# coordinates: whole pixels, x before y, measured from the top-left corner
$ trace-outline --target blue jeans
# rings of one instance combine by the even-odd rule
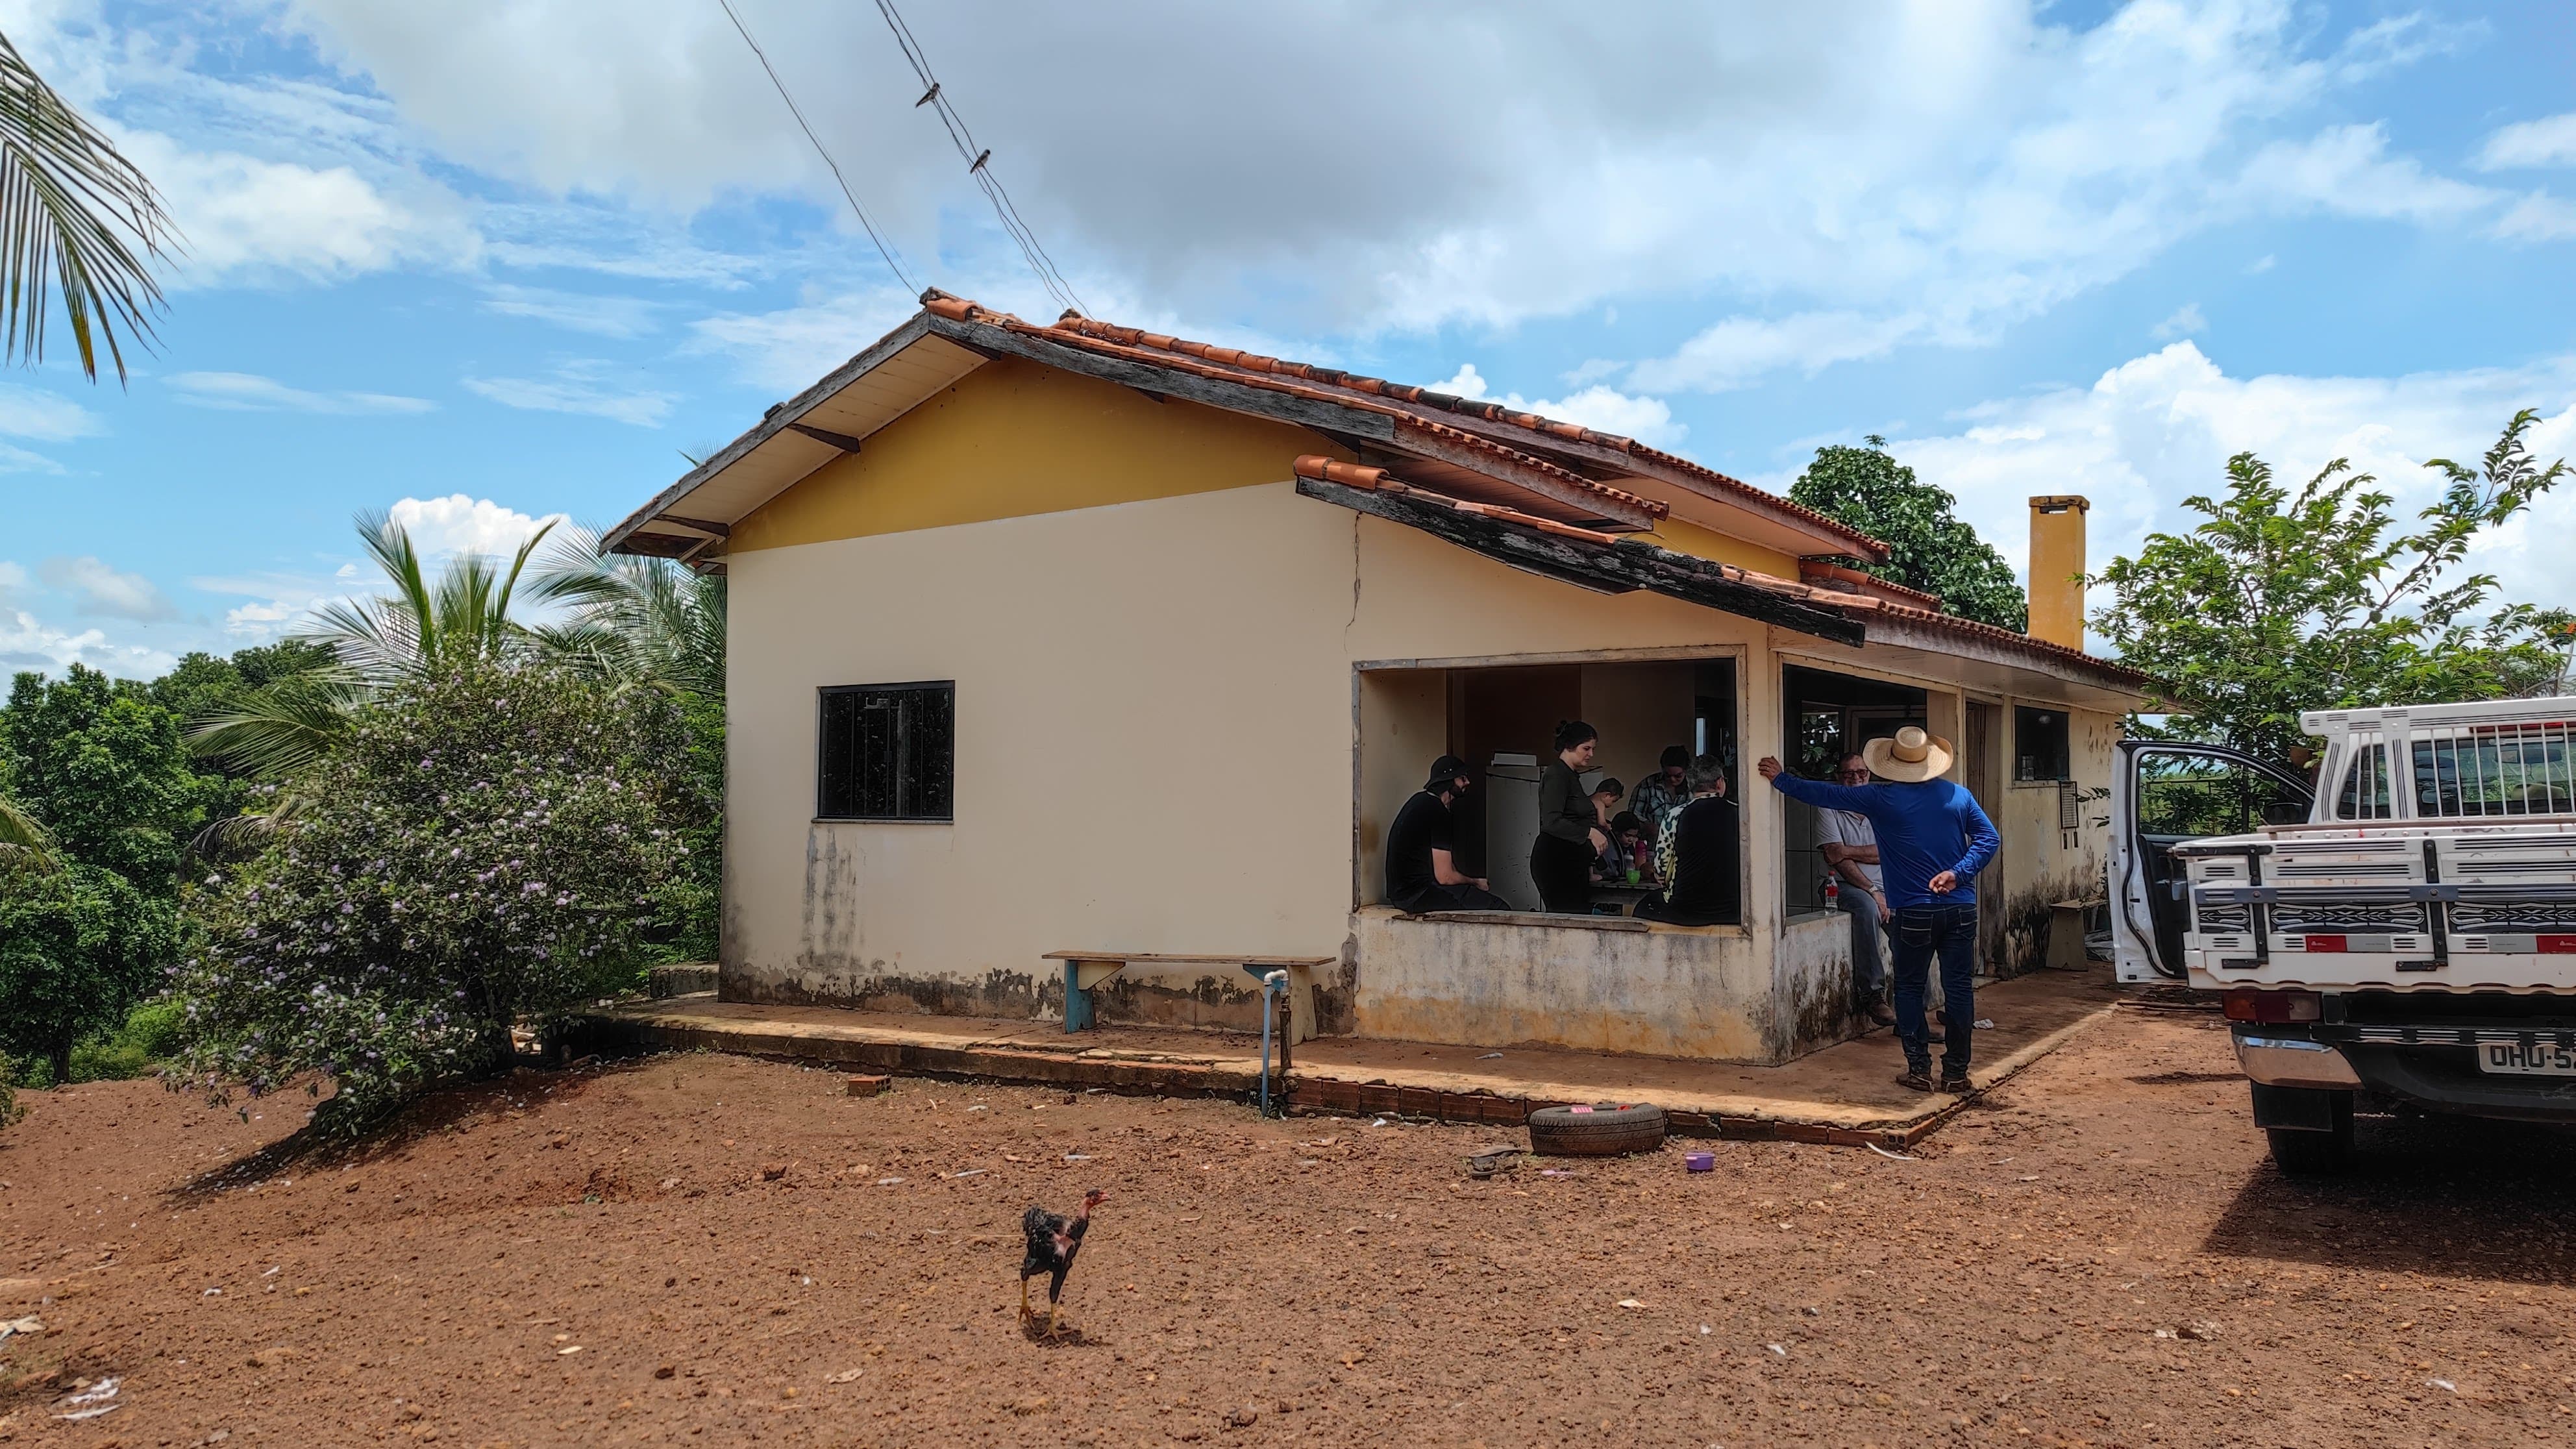
[[[1925,1013],[1926,984],[1932,960],[1938,954],[1944,1005],[1942,1014],[1945,1037],[1942,1076],[1963,1076],[1969,1070],[1974,1018],[1972,973],[1978,910],[1973,902],[1896,907],[1891,925],[1895,1027],[1910,1071],[1928,1073],[1930,1062]]]

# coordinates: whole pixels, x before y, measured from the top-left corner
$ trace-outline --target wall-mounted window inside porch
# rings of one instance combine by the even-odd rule
[[[1872,739],[1892,736],[1907,724],[1928,728],[1925,690],[1799,666],[1783,666],[1784,735],[1790,752],[1786,768],[1807,778],[1836,782],[1841,761]],[[1797,802],[1783,801],[1786,906],[1791,913],[1823,909],[1823,883],[1828,870],[1818,846],[1818,811]]]
[[[2018,782],[2064,781],[2071,778],[2071,759],[2069,715],[2062,709],[2021,706],[2014,709],[2014,779]]]
[[[818,692],[817,818],[826,819],[942,822],[953,819],[954,735],[954,682],[937,682],[827,687]]]

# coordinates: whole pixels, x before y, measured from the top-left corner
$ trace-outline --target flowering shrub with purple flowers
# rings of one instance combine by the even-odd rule
[[[689,874],[684,837],[714,809],[679,765],[687,745],[677,708],[657,691],[616,688],[537,666],[473,662],[393,689],[361,713],[345,743],[296,784],[307,803],[256,858],[206,877],[191,902],[198,938],[175,983],[188,1043],[167,1076],[222,1103],[238,1091],[256,1098],[316,1072],[336,1083],[329,1119],[354,1130],[434,1081],[508,1069],[511,1029],[631,984],[656,941],[669,936]]]

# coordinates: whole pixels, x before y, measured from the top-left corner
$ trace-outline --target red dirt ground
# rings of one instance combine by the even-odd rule
[[[0,1439],[16,1444],[2564,1444],[2576,1432],[2576,1248],[2568,1134],[2444,1122],[2371,1122],[2352,1178],[2291,1182],[2266,1161],[2221,1031],[2207,1018],[2123,1013],[2003,1087],[1903,1162],[1862,1150],[1677,1141],[1659,1155],[1469,1181],[1461,1158],[1499,1134],[1458,1128],[1302,1118],[1263,1123],[1243,1107],[908,1080],[875,1100],[841,1095],[840,1078],[693,1054],[545,1075],[441,1096],[396,1137],[351,1156],[280,1146],[299,1104],[274,1102],[243,1123],[144,1082],[32,1095],[33,1115],[0,1136],[0,1319],[37,1314],[45,1330],[0,1344]],[[1017,1216],[1112,1192],[1066,1292],[1075,1335],[1033,1342],[1014,1323]],[[115,1411],[80,1423],[67,1400],[113,1376]],[[1713,1148],[1715,1175],[1685,1175],[1684,1146]]]

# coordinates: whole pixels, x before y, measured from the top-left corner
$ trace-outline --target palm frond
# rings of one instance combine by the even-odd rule
[[[360,671],[339,667],[283,678],[243,697],[231,709],[191,723],[186,733],[191,753],[264,778],[291,775],[327,755],[345,735],[355,710],[373,690]]]
[[[588,632],[575,636],[558,629],[539,641],[542,648],[555,649],[557,639],[579,638],[599,659],[668,688],[714,697],[724,694],[725,584],[721,577],[700,575],[674,560],[602,553],[596,530],[570,526],[561,533],[530,581],[530,591],[538,598],[567,605],[573,622],[586,630],[604,630],[624,641],[620,650],[598,652]]]
[[[150,264],[177,248],[177,236],[158,194],[144,174],[118,152],[110,139],[59,97],[0,34],[0,330],[8,359],[42,360],[56,290],[85,374],[95,382],[102,343],[123,383],[128,372],[120,334],[148,347],[163,298]]]
[[[52,837],[39,820],[16,801],[0,794],[0,865],[27,863],[42,869],[50,868],[55,862]]]

